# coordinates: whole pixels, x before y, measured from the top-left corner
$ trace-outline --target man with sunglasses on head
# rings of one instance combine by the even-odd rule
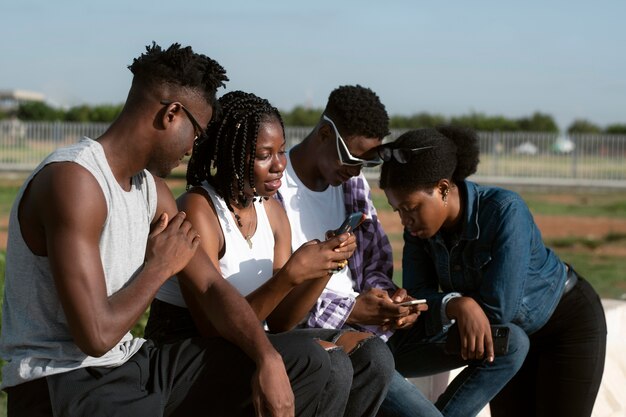
[[[227,79],[224,69],[215,61],[176,43],[165,50],[154,44],[128,67],[134,75],[126,103],[117,120],[97,139],[84,138],[74,145],[56,150],[37,167],[19,191],[10,214],[0,352],[6,362],[2,370],[2,388],[8,392],[8,416],[232,416],[315,416],[321,393],[331,372],[327,353],[307,335],[267,335],[246,300],[220,275],[205,252],[197,249],[201,238],[188,220],[184,212],[178,212],[172,195],[163,179],[191,149],[212,117],[216,91]],[[162,283],[176,274],[203,337],[162,345],[131,335],[130,330],[144,313]]]
[[[357,248],[345,267],[338,271],[329,271],[328,280],[311,282],[308,290],[319,294],[317,301],[300,326],[368,331],[386,341],[398,330],[412,326],[426,305],[407,307],[398,304],[411,300],[406,291],[392,283],[393,266],[391,245],[378,220],[377,213],[372,201],[369,185],[361,169],[382,164],[380,149],[383,140],[389,133],[389,116],[379,98],[371,89],[356,85],[339,87],[332,91],[319,122],[303,141],[289,150],[287,167],[278,197],[282,201],[291,224],[293,250],[313,239],[325,240],[327,231],[336,229],[350,213],[363,212],[367,218],[353,231],[357,242]],[[407,413],[398,415],[440,416],[439,412],[415,387],[396,372],[389,389],[404,394],[407,399]],[[366,390],[368,386],[379,381],[358,381],[356,374],[353,386]],[[354,364],[356,370],[362,364]]]

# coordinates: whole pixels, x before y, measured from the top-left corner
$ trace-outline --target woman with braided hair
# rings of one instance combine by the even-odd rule
[[[268,101],[249,93],[233,91],[218,99],[220,111],[208,125],[205,137],[199,139],[194,147],[187,171],[187,191],[178,200],[180,210],[184,211],[201,236],[214,237],[202,239],[201,246],[224,277],[244,295],[254,311],[270,332],[290,331],[309,335],[327,349],[331,363],[331,377],[323,392],[317,415],[332,416],[374,416],[385,395],[393,370],[393,360],[388,349],[382,341],[367,333],[329,329],[293,329],[304,317],[312,307],[334,271],[344,267],[356,246],[354,237],[349,232],[323,241],[308,241],[292,254],[291,247],[291,229],[283,207],[273,196],[278,190],[286,163],[284,129],[280,113]],[[211,329],[200,328],[202,322],[193,320],[194,311],[201,311],[208,307],[190,304],[184,296],[187,288],[174,277],[161,288],[152,306],[145,336],[161,342],[192,336],[211,334]]]

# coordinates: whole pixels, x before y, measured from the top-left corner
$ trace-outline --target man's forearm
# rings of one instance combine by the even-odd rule
[[[192,302],[189,306],[194,316],[201,314],[201,320],[195,319],[202,335],[211,335],[211,326],[222,337],[228,340],[240,348],[252,359],[258,363],[267,354],[277,354],[268,339],[260,321],[244,297],[224,279],[220,278],[213,283],[199,298],[193,297],[199,301],[194,307]]]

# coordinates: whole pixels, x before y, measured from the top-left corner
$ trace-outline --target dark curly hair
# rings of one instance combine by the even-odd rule
[[[146,52],[134,60],[128,67],[133,74],[132,88],[151,89],[164,85],[186,88],[199,91],[211,106],[215,106],[217,89],[224,86],[228,80],[225,69],[214,60],[202,54],[194,53],[190,46],[182,47],[179,43],[175,43],[165,50],[154,42],[146,48]]]
[[[187,190],[192,186],[201,185],[205,180],[215,188],[217,192],[225,201],[228,207],[232,211],[231,201],[237,201],[240,205],[247,206],[250,202],[243,192],[245,175],[250,185],[254,184],[254,168],[256,144],[259,128],[262,123],[277,120],[283,129],[284,135],[284,125],[279,111],[266,100],[253,94],[240,91],[233,91],[222,96],[218,101],[220,113],[215,116],[208,125],[205,138],[196,142],[189,162],[186,176],[187,180]],[[235,195],[234,182],[239,193]]]
[[[343,135],[347,137],[355,135],[382,139],[389,134],[389,117],[385,108],[376,94],[371,89],[358,85],[353,86],[341,86],[332,91],[329,97],[324,113],[331,118]]]
[[[433,188],[442,179],[447,179],[456,182],[461,182],[476,171],[479,161],[478,135],[471,129],[458,126],[444,126],[436,128],[426,128],[408,131],[403,134],[395,141],[387,146],[395,148],[413,149],[432,146],[432,148],[413,153],[407,163],[401,164],[394,158],[384,162],[381,168],[380,179],[380,188],[385,189],[417,190]]]

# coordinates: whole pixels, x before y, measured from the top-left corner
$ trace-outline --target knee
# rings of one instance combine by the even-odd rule
[[[329,392],[342,393],[346,393],[346,395],[350,392],[353,381],[354,370],[349,356],[339,347],[336,347],[331,349],[327,350],[330,363],[330,376],[327,385],[329,388]]]
[[[315,341],[309,337],[295,337],[286,333],[284,338],[279,335],[272,335],[271,339],[274,345],[282,356],[288,371],[291,369],[297,370],[296,372],[314,379],[323,386],[329,377],[331,370],[331,365],[327,351]]]
[[[505,324],[509,329],[509,337],[508,352],[504,356],[510,364],[510,366],[515,367],[516,370],[521,367],[528,353],[530,346],[530,342],[529,337],[523,329],[516,325],[511,323]]]
[[[384,382],[386,383],[390,382],[395,372],[395,362],[392,354],[384,341],[378,337],[373,336],[363,340],[359,344],[350,354],[356,372],[358,367],[360,371],[365,372],[372,381]]]

